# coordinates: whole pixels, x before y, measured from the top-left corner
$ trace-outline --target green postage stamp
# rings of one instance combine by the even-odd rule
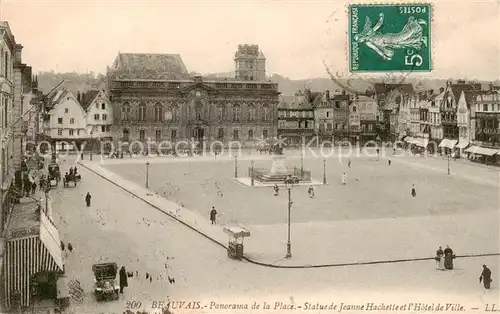
[[[351,4],[348,9],[349,31],[349,67],[351,72],[410,71],[430,72],[432,67],[431,52],[431,4],[415,4]]]

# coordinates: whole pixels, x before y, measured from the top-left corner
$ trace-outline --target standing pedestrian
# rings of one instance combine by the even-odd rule
[[[343,173],[342,178],[342,184],[345,185],[346,185],[347,180],[347,176],[346,173]]]
[[[352,167],[351,166],[351,161],[352,160],[348,159],[348,168]]]
[[[277,184],[275,184],[274,189],[274,196],[278,196],[279,194],[279,188]]]
[[[415,184],[412,185],[411,193],[412,197],[416,197],[416,191]]]
[[[72,244],[68,242],[67,247],[69,252],[71,253],[73,249]]]
[[[61,239],[60,243],[61,251],[65,251],[65,245],[63,241]]]
[[[308,189],[309,198],[314,198],[315,194],[315,193],[314,189],[312,185],[310,185]]]
[[[216,224],[216,219],[217,211],[216,211],[214,206],[212,206],[212,210],[210,212],[210,218],[212,225]]]
[[[390,167],[391,163],[391,160],[389,158],[388,160],[388,164]]]
[[[491,270],[485,265],[483,265],[483,270],[479,278],[479,283],[483,282],[484,288],[487,290],[491,289],[490,288],[490,283],[492,282],[491,275]]]
[[[120,293],[123,293],[123,288],[128,287],[128,280],[126,271],[124,266],[122,266],[119,272],[119,279],[120,289]]]
[[[89,192],[86,194],[86,195],[85,199],[87,207],[90,207],[91,203],[91,196]]]
[[[37,185],[34,181],[31,186],[31,193],[33,194],[37,193],[36,192]]]

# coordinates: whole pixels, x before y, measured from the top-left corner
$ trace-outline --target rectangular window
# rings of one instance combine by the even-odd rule
[[[77,130],[77,135],[80,136],[80,131],[82,130]]]
[[[107,125],[106,128],[106,132],[110,132],[111,130],[111,125]]]
[[[70,118],[70,124],[74,124],[74,118]]]
[[[368,126],[368,131],[371,131],[369,132],[373,131],[373,126],[374,125],[370,124]]]
[[[106,104],[104,103],[102,103],[101,108],[103,110],[107,109],[106,108]]]
[[[69,109],[68,111],[68,108],[65,108],[65,113],[68,113]]]
[[[248,138],[249,140],[253,140],[253,130],[249,130],[248,133]]]
[[[161,130],[156,130],[155,133],[155,138],[157,143],[161,142]]]
[[[102,116],[102,120],[107,120],[107,114],[103,114]]]
[[[100,104],[96,103],[96,109],[99,109],[99,105]]]
[[[328,118],[330,114],[330,112],[328,110],[326,113],[326,117]]]
[[[102,133],[106,132],[106,126],[102,125],[104,126],[101,126],[101,132],[104,132]]]
[[[262,135],[264,139],[267,139],[268,137],[268,130],[263,130]]]
[[[74,135],[74,130],[72,129],[69,130],[69,135],[72,136]]]
[[[488,105],[487,104],[483,104],[483,111],[488,111]]]
[[[145,139],[145,130],[141,130],[140,129],[139,134],[140,141],[144,141]]]
[[[63,130],[62,129],[58,129],[58,136],[62,136],[63,134]]]
[[[177,130],[171,130],[171,141],[174,142],[176,141]]]
[[[237,130],[233,130],[233,139],[234,141],[238,141],[239,139],[239,131]]]
[[[224,130],[223,128],[219,128],[218,131],[218,137],[217,135],[218,140],[222,142],[224,139]]]
[[[62,124],[63,122],[63,118],[58,118],[58,124]]]
[[[99,114],[94,114],[94,118],[95,120],[99,120],[100,116],[99,118]]]

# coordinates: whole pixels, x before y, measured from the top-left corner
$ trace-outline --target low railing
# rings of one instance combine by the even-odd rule
[[[253,168],[253,170],[250,166],[248,169],[248,175],[251,179],[253,177],[254,180],[263,181],[264,178],[270,174],[270,170],[269,169],[259,168]],[[310,181],[311,179],[311,171],[307,170],[300,171],[302,169],[295,167],[292,168],[287,168],[289,174],[293,174],[292,175],[298,178],[302,181]],[[285,178],[288,174],[284,174],[282,179],[286,179]]]

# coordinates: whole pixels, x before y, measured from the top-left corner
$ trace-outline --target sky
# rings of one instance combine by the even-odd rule
[[[23,62],[32,66],[35,71],[76,72],[96,71],[103,74],[119,52],[180,54],[189,71],[204,73],[230,72],[234,70],[233,58],[238,44],[258,44],[267,59],[267,75],[275,73],[294,79],[303,79],[328,76],[325,64],[335,73],[347,74],[347,17],[346,2],[340,1],[184,1],[137,1],[119,0],[97,1],[44,1],[0,0],[0,19],[8,21],[17,42],[23,45]],[[417,75],[428,77],[495,80],[500,78],[500,0],[438,0],[434,3],[432,31],[433,72]]]

